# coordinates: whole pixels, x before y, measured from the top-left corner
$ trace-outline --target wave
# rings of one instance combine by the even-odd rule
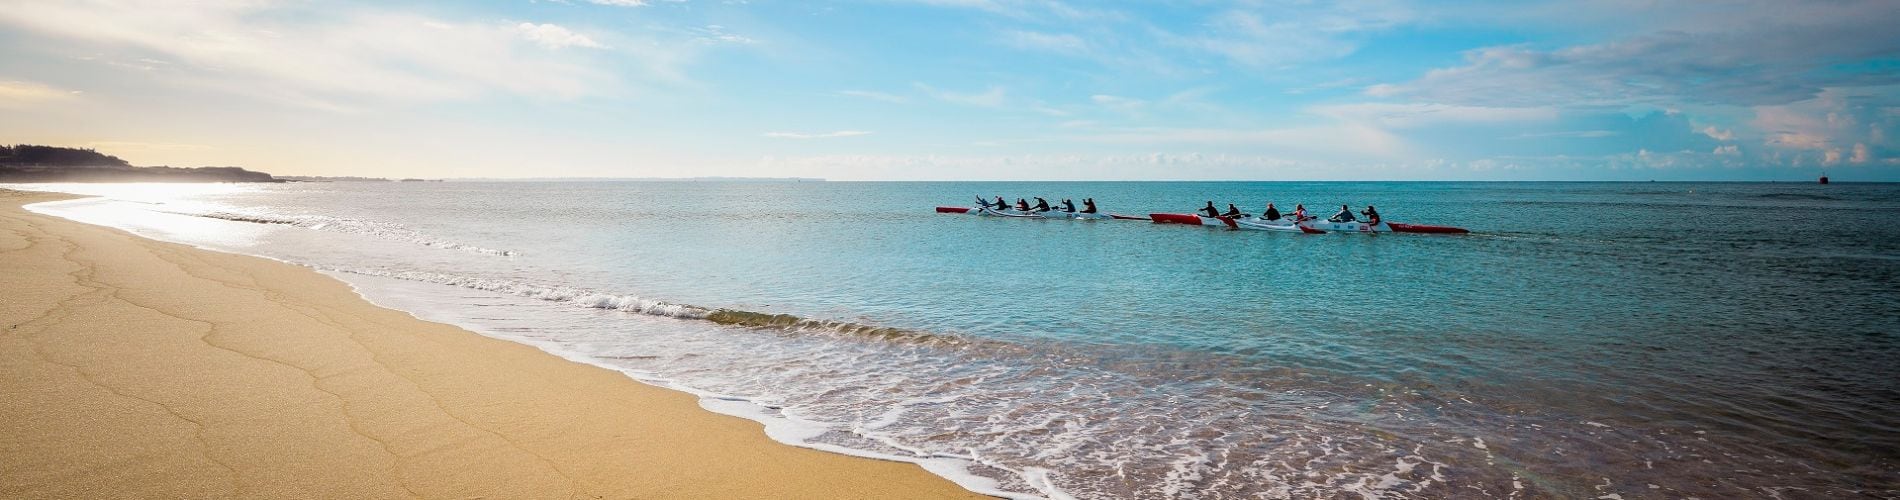
[[[365,235],[406,241],[429,247],[498,256],[517,256],[518,252],[502,249],[494,249],[473,245],[435,239],[396,224],[320,215],[298,215],[292,216],[228,210],[220,210],[200,213],[173,211],[164,211],[172,214],[248,223],[282,225],[311,229]]]
[[[401,271],[331,268],[321,268],[329,271],[439,284],[499,293],[554,302],[564,302],[587,308],[613,310],[629,313],[694,320],[703,320],[726,326],[791,333],[820,333],[904,343],[947,345],[965,345],[974,341],[960,336],[849,322],[805,318],[793,315],[707,307],[671,302],[628,294],[621,294],[565,286],[532,284],[513,280],[482,278],[424,271]]]

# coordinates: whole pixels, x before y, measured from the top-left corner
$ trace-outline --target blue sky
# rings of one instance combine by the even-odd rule
[[[425,3],[240,0],[0,1],[0,115],[0,142],[91,146],[141,164],[240,165],[282,174],[453,177],[642,176],[799,176],[844,179],[1317,179],[1807,180],[1824,171],[1841,180],[1900,180],[1900,13],[1894,1],[1618,1],[1436,2],[908,0],[778,2],[765,0],[595,0]]]

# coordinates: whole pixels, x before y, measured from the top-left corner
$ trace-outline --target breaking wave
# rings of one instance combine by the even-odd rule
[[[473,245],[435,239],[396,224],[347,218],[318,215],[285,215],[226,210],[199,213],[170,211],[164,213],[230,221],[263,224],[284,225],[309,229],[371,236],[409,242],[428,247],[499,256],[516,256],[518,252],[502,249],[494,249]]]
[[[433,272],[330,268],[320,268],[329,271],[439,284],[499,293],[553,302],[563,302],[586,308],[614,310],[628,313],[706,321],[726,326],[793,333],[821,333],[905,343],[921,343],[947,345],[962,345],[973,341],[959,336],[848,322],[805,318],[799,316],[690,305],[637,296],[562,286],[531,284],[512,280],[481,278]]]

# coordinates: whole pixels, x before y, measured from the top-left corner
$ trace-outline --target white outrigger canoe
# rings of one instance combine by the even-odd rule
[[[1326,230],[1304,226],[1289,218],[1282,218],[1269,220],[1258,217],[1233,218],[1234,229],[1290,232],[1308,234],[1324,234]]]
[[[1312,234],[1331,232],[1377,233],[1381,232],[1459,234],[1468,233],[1466,229],[1456,227],[1398,223],[1382,221],[1376,225],[1363,222],[1333,222],[1321,219],[1310,219],[1295,223],[1292,219],[1264,220],[1257,217],[1212,217],[1196,214],[1179,214],[1155,213],[1150,215],[1150,220],[1159,223],[1226,227],[1234,229],[1297,232]]]
[[[1470,231],[1459,227],[1400,223],[1381,221],[1375,224],[1357,221],[1347,222],[1336,222],[1320,219],[1312,219],[1299,223],[1300,227],[1325,231],[1371,233],[1383,233],[1387,232],[1410,233],[1462,234]]]

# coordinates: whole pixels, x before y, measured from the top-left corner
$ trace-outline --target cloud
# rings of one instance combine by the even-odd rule
[[[873,134],[869,131],[849,130],[841,130],[831,132],[815,133],[779,132],[768,132],[763,134],[764,137],[773,138],[806,140],[804,139],[819,139],[849,137],[863,136]]]
[[[81,94],[77,91],[64,90],[43,84],[33,82],[12,80],[0,80],[0,108],[18,108],[50,102],[65,101],[77,98]]]
[[[714,44],[753,45],[760,43],[757,39],[728,32],[723,25],[713,24],[691,30],[697,35],[694,40],[701,43]]]
[[[829,179],[1022,179],[1061,180],[1088,179],[1259,179],[1312,178],[1314,164],[1265,155],[1240,155],[1192,152],[1148,152],[1121,154],[922,155],[835,155],[800,157],[763,157],[757,166],[768,175],[814,175],[821,172]],[[1114,209],[1112,202],[1105,209]]]
[[[1447,123],[1495,123],[1555,120],[1558,116],[1558,110],[1550,107],[1509,107],[1467,106],[1426,103],[1355,103],[1351,104],[1323,105],[1307,108],[1309,113],[1349,122],[1363,123],[1392,128],[1408,128]]]
[[[837,92],[840,95],[861,98],[892,103],[905,103],[910,100],[905,97],[887,93],[873,91],[855,90],[845,90]]]
[[[1081,37],[1071,34],[1059,34],[1020,30],[1007,30],[1000,35],[1003,43],[1020,49],[1035,50],[1060,54],[1076,55],[1088,52],[1089,46]]]
[[[1617,31],[1630,34],[1606,41],[1549,49],[1523,45],[1492,46],[1466,52],[1463,65],[1432,70],[1411,82],[1370,86],[1368,96],[1403,96],[1429,102],[1515,106],[1593,106],[1638,104],[1679,105],[1683,103],[1748,106],[1785,104],[1813,98],[1826,88],[1900,84],[1900,72],[1854,69],[1848,64],[1900,53],[1900,31],[1892,30],[1893,3],[1883,0],[1847,0],[1839,2],[1803,3],[1797,10],[1782,2],[1739,2],[1726,12],[1712,12],[1692,2],[1645,7],[1642,15],[1633,17],[1627,4],[1609,7],[1635,24]],[[1594,5],[1571,5],[1582,12],[1602,7]]]
[[[1619,132],[1610,130],[1582,130],[1580,131],[1566,131],[1518,134],[1510,138],[1516,139],[1549,138],[1596,138],[1609,137],[1619,135]]]
[[[79,0],[63,2],[16,2],[0,10],[0,26],[45,44],[58,44],[100,54],[101,61],[150,59],[170,63],[150,70],[152,83],[188,86],[324,109],[345,110],[368,105],[363,99],[403,102],[462,100],[494,93],[508,93],[541,98],[566,99],[609,92],[620,82],[579,51],[547,51],[559,47],[603,47],[602,43],[552,24],[463,22],[369,8],[337,8],[243,0],[216,0],[193,3],[190,9],[160,0],[106,1]],[[622,59],[644,64],[656,80],[672,81],[679,55],[661,50],[619,52]]]
[[[1091,101],[1108,109],[1124,113],[1136,113],[1142,110],[1148,104],[1145,100],[1119,96],[1101,94],[1091,95]]]
[[[1764,144],[1777,149],[1817,152],[1839,161],[1843,148],[1858,146],[1866,151],[1864,155],[1857,151],[1855,155],[1863,158],[1863,163],[1892,155],[1896,146],[1884,131],[1900,126],[1900,114],[1893,113],[1887,97],[1879,92],[1864,92],[1841,89],[1829,89],[1813,99],[1782,105],[1754,107],[1755,116],[1748,124],[1761,132]]]
[[[1722,130],[1712,125],[1700,128],[1699,132],[1713,139],[1724,141],[1728,141],[1734,138],[1734,133],[1730,130]]]
[[[938,89],[922,83],[913,83],[914,87],[926,94],[941,101],[972,106],[994,108],[1003,107],[1007,101],[1006,90],[998,86],[991,86],[985,91],[974,93],[957,92]]]
[[[565,28],[554,24],[537,24],[524,22],[517,25],[514,30],[524,38],[549,49],[559,49],[569,47],[605,48],[607,47],[584,35],[572,32]]]
[[[1289,2],[1249,3],[1214,14],[1192,30],[1182,30],[1185,34],[1162,30],[1156,33],[1161,44],[1185,48],[1220,56],[1243,65],[1261,67],[1285,65],[1343,57],[1356,51],[1366,35],[1413,22],[1419,16],[1402,0],[1348,0],[1336,2]]]
[[[1079,135],[1061,136],[1057,140],[1084,143],[1124,145],[1214,146],[1275,151],[1281,153],[1301,153],[1322,155],[1331,157],[1372,158],[1400,158],[1412,150],[1400,137],[1384,129],[1357,123],[1332,125],[1274,128],[1135,128],[1113,129]]]
[[[644,0],[586,0],[590,3],[600,5],[624,7],[639,7],[646,6],[649,4]]]

